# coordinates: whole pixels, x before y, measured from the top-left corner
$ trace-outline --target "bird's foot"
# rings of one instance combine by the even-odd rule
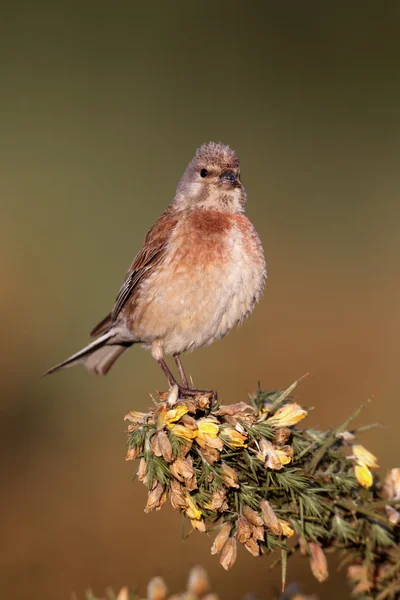
[[[202,390],[194,388],[179,386],[179,396],[193,396],[193,397],[206,395],[211,397],[214,401],[218,399],[218,395],[216,390]]]

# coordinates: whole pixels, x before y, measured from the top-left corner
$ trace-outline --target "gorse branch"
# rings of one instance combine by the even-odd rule
[[[297,382],[284,391],[266,392],[259,388],[250,405],[243,402],[227,406],[216,404],[210,396],[177,398],[176,390],[160,394],[147,414],[131,411],[126,417],[129,433],[127,460],[140,459],[137,476],[149,489],[145,511],[160,510],[167,500],[187,516],[192,528],[203,532],[218,529],[211,552],[220,555],[220,564],[229,570],[236,561],[237,545],[242,544],[254,557],[278,550],[282,571],[282,586],[286,585],[287,559],[298,552],[307,556],[314,576],[321,582],[329,576],[325,550],[341,550],[354,597],[362,599],[395,599],[400,595],[400,513],[400,469],[392,469],[383,483],[376,478],[377,459],[355,440],[357,431],[349,428],[365,406],[359,409],[337,428],[325,432],[311,429],[300,429],[298,425],[308,412],[291,398]]]

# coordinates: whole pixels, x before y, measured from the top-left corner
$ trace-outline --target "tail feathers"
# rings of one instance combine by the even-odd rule
[[[92,337],[102,334],[103,334],[109,330],[112,324],[112,317],[110,312],[105,318],[101,321],[91,330],[89,335]]]
[[[48,375],[52,373],[75,365],[81,363],[91,372],[98,375],[103,375],[107,374],[111,367],[117,359],[126,349],[133,344],[125,342],[120,343],[112,341],[115,336],[115,332],[110,331],[105,334],[87,346],[64,361],[53,367],[43,374],[43,376]]]

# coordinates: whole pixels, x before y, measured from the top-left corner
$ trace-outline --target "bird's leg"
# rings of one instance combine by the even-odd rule
[[[192,396],[194,397],[204,395],[211,395],[214,400],[218,400],[218,395],[216,390],[204,390],[193,388],[188,388],[180,386],[179,387],[179,391],[180,395],[185,396]]]
[[[163,358],[159,358],[157,362],[158,362],[160,366],[167,378],[171,386],[176,385],[177,385],[180,390],[181,388],[170,370],[168,366]]]
[[[212,396],[216,401],[217,397],[217,392],[214,390],[201,390],[194,388],[190,388],[179,354],[175,354],[174,357],[183,385],[179,387],[179,391],[181,395],[194,396],[209,394],[212,394]]]
[[[184,385],[180,386],[171,372],[168,366],[163,358],[158,358],[157,362],[158,362],[164,373],[168,379],[171,386],[176,385],[178,386],[180,396],[193,396],[206,395],[211,394],[213,399],[217,401],[217,392],[214,390],[205,390],[193,389],[188,387]]]
[[[188,380],[187,379],[179,354],[174,354],[174,358],[181,378],[182,383],[184,388],[189,388]]]

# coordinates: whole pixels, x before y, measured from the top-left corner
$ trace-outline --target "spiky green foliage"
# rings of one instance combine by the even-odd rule
[[[283,391],[264,392],[260,387],[249,405],[243,403],[227,406],[216,404],[211,396],[176,398],[176,394],[161,394],[153,409],[146,413],[131,412],[126,417],[129,423],[128,459],[140,458],[138,477],[150,488],[146,511],[161,509],[169,496],[172,505],[187,516],[192,527],[202,531],[219,530],[212,548],[212,554],[220,553],[220,562],[225,569],[231,568],[236,558],[236,545],[241,542],[254,557],[279,549],[283,583],[286,577],[287,558],[298,552],[308,556],[312,572],[322,582],[328,575],[325,550],[338,550],[342,552],[354,594],[357,598],[382,600],[398,598],[400,593],[399,514],[395,509],[400,507],[400,474],[390,493],[376,477],[376,458],[356,442],[357,429],[352,428],[352,421],[361,414],[364,405],[338,427],[327,431],[299,428],[299,424],[307,413],[291,396],[298,382]],[[389,521],[387,505],[394,508]]]

